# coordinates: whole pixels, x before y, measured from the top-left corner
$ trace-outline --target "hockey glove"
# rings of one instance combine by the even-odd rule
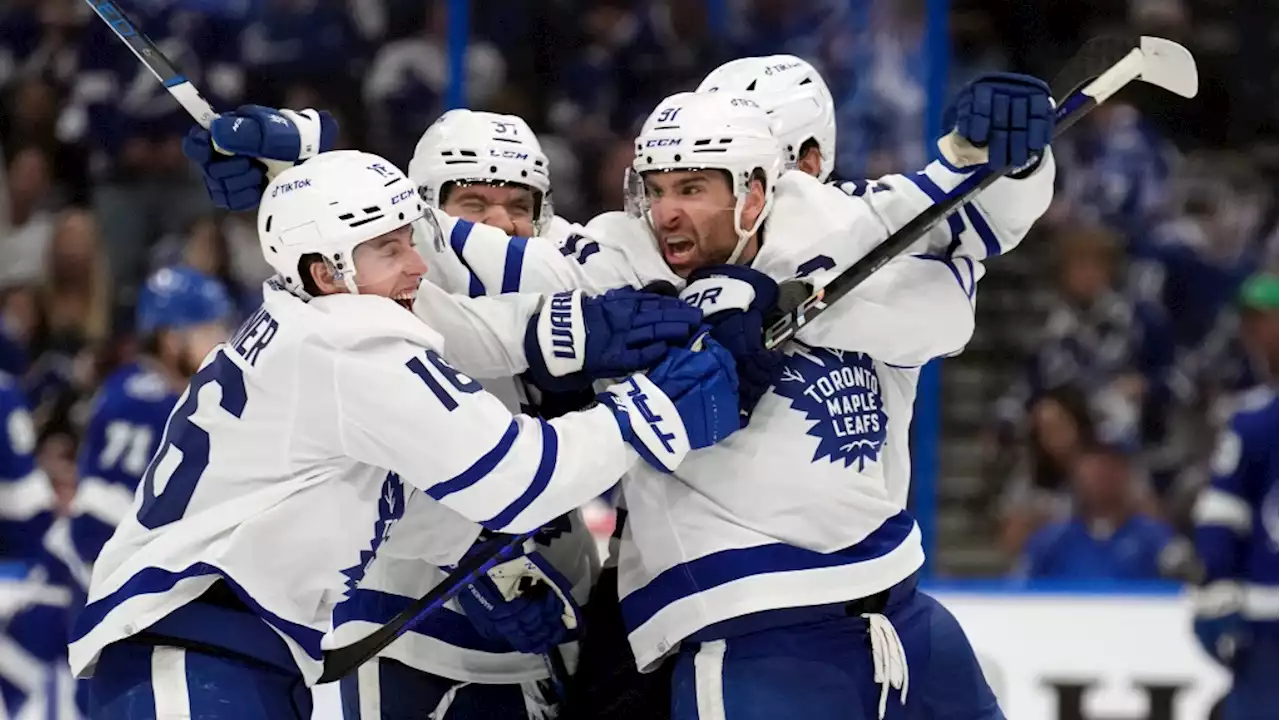
[[[944,120],[944,126],[953,128],[952,132],[939,141],[939,148],[950,163],[957,168],[965,169],[984,162],[994,167],[1013,166],[1013,177],[1025,176],[1034,171],[1052,138],[1055,121],[1053,103],[1049,87],[1044,81],[1028,75],[998,72],[980,75],[963,88],[954,100]],[[981,152],[974,153],[974,147],[985,150],[985,161]]]
[[[738,413],[737,376],[732,355],[704,332],[690,344],[702,349],[673,348],[662,363],[645,375],[635,374],[625,382],[612,386],[599,396],[601,402],[612,407],[624,437],[650,465],[663,472],[673,472],[690,450],[708,447],[724,439],[739,429]]]
[[[498,565],[458,595],[458,602],[479,634],[487,639],[507,642],[519,653],[542,654],[563,643],[573,639],[580,624],[580,609],[573,599],[571,583],[533,549],[533,540],[526,543],[526,555]]]
[[[326,111],[304,110],[300,112],[273,109],[255,105],[245,105],[230,113],[223,114],[214,119],[209,130],[194,127],[183,141],[183,153],[200,167],[211,197],[218,207],[239,211],[256,208],[268,180],[285,169],[333,148],[337,141],[338,127],[336,120]]]
[[[1216,582],[1193,590],[1191,594],[1195,612],[1193,627],[1197,639],[1208,654],[1226,667],[1231,668],[1233,661],[1247,646],[1250,636],[1247,623],[1241,614],[1242,594],[1238,585],[1230,582]]]
[[[689,284],[680,297],[704,311],[705,321],[711,325],[711,336],[734,356],[739,380],[738,390],[741,426],[745,427],[755,406],[772,385],[774,374],[783,362],[785,356],[779,351],[766,349],[764,345],[764,331],[767,313],[773,311],[778,301],[779,291],[777,283],[766,275],[745,266],[723,265],[699,269],[690,275]]]
[[[587,388],[597,379],[621,378],[657,365],[671,348],[684,346],[700,327],[702,313],[677,299],[648,294],[627,288],[612,290],[601,296],[586,296],[580,291],[558,293],[550,297],[540,313],[529,322],[525,338],[525,350],[530,367],[527,376],[541,390],[552,392],[565,392]]]

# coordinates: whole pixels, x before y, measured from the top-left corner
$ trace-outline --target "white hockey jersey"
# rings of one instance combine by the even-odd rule
[[[357,588],[334,611],[331,645],[349,645],[377,629],[448,576],[439,566],[456,564],[481,531],[481,526],[420,494],[410,500],[404,516],[376,553]],[[386,648],[381,655],[422,671],[460,681],[487,684],[512,684],[549,677],[545,657],[514,652],[507,644],[480,637],[455,601],[450,601],[441,612],[433,613]],[[556,522],[556,533],[537,551],[572,583],[574,600],[585,604],[599,570],[594,541],[576,509]],[[469,293],[470,273],[448,244],[431,242],[433,237],[454,237],[455,223],[466,223],[436,210],[416,233],[419,251],[427,261],[429,282],[451,294]],[[511,412],[519,414],[526,403],[525,389],[517,378],[481,379],[484,389],[500,399]],[[508,236],[487,226],[465,224],[456,236],[464,243],[471,233],[497,233],[505,243]],[[561,648],[569,659],[576,655],[576,641]],[[529,242],[551,242],[542,238],[529,238]],[[433,221],[441,230],[440,235],[429,225]]]
[[[528,532],[582,505],[609,487],[640,458],[624,441],[607,406],[548,421],[515,415],[440,357],[447,349],[438,333],[388,298],[335,294],[306,302],[269,284],[261,307],[230,340],[210,353],[169,420],[162,446],[143,479],[130,512],[95,563],[88,601],[73,632],[69,661],[77,676],[90,676],[99,653],[107,645],[140,632],[205,592],[220,579],[287,643],[308,684],[318,678],[332,610],[359,581],[370,559],[409,503],[438,502],[460,516],[500,532]],[[533,296],[461,301],[424,284],[424,300],[435,306],[423,316],[443,318],[474,342],[455,357],[477,360],[477,375],[508,376],[526,369],[520,342],[505,346],[499,338],[518,338],[541,299]]]
[[[619,562],[619,593],[635,656],[641,669],[651,669],[683,639],[711,625],[761,611],[841,602],[874,594],[908,578],[923,562],[923,548],[914,519],[906,511],[910,477],[909,430],[919,368],[931,359],[960,352],[972,334],[976,285],[984,271],[981,260],[1013,249],[1050,204],[1055,170],[1051,154],[1029,179],[1001,179],[935,229],[908,254],[894,260],[804,328],[784,349],[788,356],[772,388],[758,404],[748,427],[716,446],[691,453],[673,476],[660,476],[637,466],[623,481],[628,514]],[[966,177],[935,161],[923,171],[837,188],[795,171],[783,174],[753,267],[780,281],[802,277],[820,288]],[[560,257],[526,246],[518,272],[492,259],[511,257],[484,237],[473,238],[465,249],[471,272],[484,286],[545,293],[577,286],[593,290],[663,281],[684,285],[666,266],[645,223],[619,212],[598,217],[560,245]]]

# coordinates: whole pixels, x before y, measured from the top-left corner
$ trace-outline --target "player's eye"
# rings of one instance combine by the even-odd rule
[[[526,218],[532,215],[532,209],[527,205],[520,203],[519,203],[508,206],[508,213],[513,217],[522,218]]]
[[[465,212],[472,213],[482,213],[486,211],[487,205],[483,201],[473,199],[463,201],[460,205]]]
[[[699,194],[701,191],[701,186],[695,186],[691,185],[689,186],[685,186],[681,188],[681,194],[687,196]]]

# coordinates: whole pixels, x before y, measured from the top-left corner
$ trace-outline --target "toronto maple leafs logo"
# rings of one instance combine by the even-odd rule
[[[805,348],[788,357],[775,381],[773,392],[790,400],[792,408],[805,414],[806,418],[814,423],[807,434],[818,438],[819,442],[812,461],[816,462],[825,457],[832,462],[842,461],[847,468],[856,462],[858,471],[877,461],[885,442],[888,417],[884,411],[879,378],[872,360],[866,354],[817,348]]]
[[[353,590],[365,574],[379,547],[390,535],[392,528],[403,515],[405,506],[403,482],[396,473],[388,473],[383,483],[380,494],[377,519],[375,523],[369,548],[360,552],[359,564],[341,571],[347,578],[346,588]]]

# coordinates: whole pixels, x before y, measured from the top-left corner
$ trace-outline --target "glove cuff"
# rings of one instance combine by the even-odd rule
[[[590,381],[574,375],[585,369],[586,331],[581,291],[559,292],[549,297],[537,315],[531,319],[527,328],[524,343],[530,378],[534,385],[545,391],[568,392],[590,386]]]
[[[624,439],[653,467],[665,473],[672,473],[690,451],[690,443],[684,422],[671,399],[655,384],[643,375],[637,374],[618,384],[611,386],[598,396],[600,401],[612,409]]]

